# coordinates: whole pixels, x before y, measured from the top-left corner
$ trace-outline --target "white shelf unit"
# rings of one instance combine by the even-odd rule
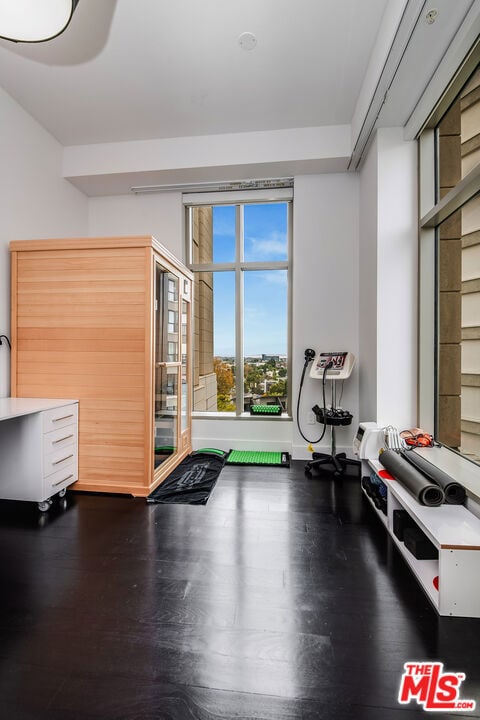
[[[480,617],[480,520],[463,506],[444,504],[438,507],[427,507],[419,503],[411,493],[399,482],[395,480],[384,479],[387,489],[388,518],[378,510],[365,493],[375,511],[382,521],[399,551],[409,566],[429,599],[440,615],[462,617]],[[427,536],[438,550],[438,560],[418,560],[393,533],[393,511],[397,509],[406,510],[415,523]],[[377,473],[385,468],[376,460],[368,460],[368,466]],[[438,591],[433,583],[438,576]]]
[[[39,510],[47,510],[54,495],[64,495],[67,487],[78,479],[78,402],[73,400],[30,398],[0,398],[0,499],[38,502]]]
[[[364,491],[365,496],[370,504],[377,514],[381,521],[387,528],[388,530],[388,517],[381,511],[376,507],[371,497]]]

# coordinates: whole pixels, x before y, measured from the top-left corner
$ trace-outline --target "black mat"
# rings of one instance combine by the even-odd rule
[[[174,503],[202,505],[206,504],[221,471],[225,463],[226,453],[216,450],[202,452],[198,451],[193,453],[183,460],[180,464],[147,498],[147,503]]]

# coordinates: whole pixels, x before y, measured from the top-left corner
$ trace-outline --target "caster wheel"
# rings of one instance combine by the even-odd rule
[[[60,490],[58,494],[59,498],[61,498],[65,497],[66,493],[66,488],[62,488],[64,489]]]
[[[305,468],[305,473],[310,474],[311,474],[311,463],[306,463]]]
[[[50,503],[48,501],[38,502],[38,507],[39,511],[43,512],[47,512],[48,511],[50,507]]]

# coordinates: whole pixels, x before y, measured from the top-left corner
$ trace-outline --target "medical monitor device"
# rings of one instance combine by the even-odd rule
[[[350,376],[355,364],[355,356],[350,352],[343,351],[339,352],[319,352],[315,357],[310,370],[310,377],[322,380],[325,373],[325,379],[333,381],[344,380]]]
[[[353,453],[361,460],[378,457],[379,451],[385,444],[385,428],[380,426],[374,422],[361,422],[358,427],[357,433],[353,441]]]

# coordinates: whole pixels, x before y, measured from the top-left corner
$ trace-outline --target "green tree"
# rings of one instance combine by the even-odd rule
[[[214,369],[217,379],[217,396],[230,396],[231,393],[235,385],[235,381],[233,373],[229,365],[216,356],[213,361]]]
[[[234,374],[230,365],[216,356],[213,361],[215,374],[217,379],[217,410],[226,412],[235,410],[235,406],[232,400],[232,395],[235,385],[235,381]]]
[[[230,395],[217,394],[217,411],[223,411],[227,412],[235,410],[235,406],[231,399]]]
[[[244,369],[244,389],[246,393],[256,394],[260,394],[262,391],[261,384],[264,379],[264,374],[260,368],[252,365],[245,364]]]
[[[286,395],[287,391],[287,384],[286,380],[279,380],[271,385],[270,386],[267,394],[272,395],[282,396]]]

